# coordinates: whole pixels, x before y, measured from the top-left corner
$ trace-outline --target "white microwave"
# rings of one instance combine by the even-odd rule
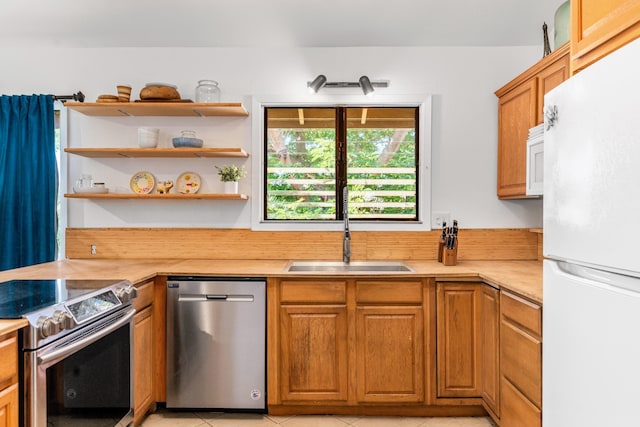
[[[537,138],[539,139],[527,141],[526,181],[526,196],[543,196],[544,158],[544,142],[542,138]]]

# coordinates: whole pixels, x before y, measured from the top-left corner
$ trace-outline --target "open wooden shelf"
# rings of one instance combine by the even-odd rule
[[[246,158],[250,156],[243,148],[64,148],[65,152],[92,158],[118,158],[122,157],[127,158],[191,158],[195,157],[204,158]]]
[[[248,200],[248,195],[242,194],[220,194],[206,193],[184,194],[179,193],[159,194],[155,193],[149,194],[119,193],[104,193],[100,194],[88,193],[71,193],[63,195],[66,198],[89,199],[143,199],[188,200],[202,199],[213,200]]]
[[[243,117],[248,116],[248,112],[244,107],[242,103],[203,103],[181,102],[124,102],[102,103],[90,103],[66,102],[65,106],[70,109],[89,116],[109,116],[116,117],[120,116],[124,117],[129,116],[167,116],[200,117],[229,116],[234,116]]]

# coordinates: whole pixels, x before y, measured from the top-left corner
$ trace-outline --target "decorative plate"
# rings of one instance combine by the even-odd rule
[[[179,192],[183,194],[194,194],[198,192],[200,188],[201,184],[201,179],[199,175],[193,172],[184,172],[178,177],[176,187]]]
[[[150,172],[144,171],[139,171],[133,175],[130,181],[130,187],[133,192],[137,194],[148,194],[152,192],[155,186],[155,178]]]

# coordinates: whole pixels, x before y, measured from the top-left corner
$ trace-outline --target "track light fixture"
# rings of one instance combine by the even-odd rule
[[[360,77],[359,82],[328,82],[326,76],[322,74],[320,74],[312,81],[307,82],[307,86],[312,93],[317,93],[322,88],[339,88],[360,87],[365,95],[369,95],[374,92],[374,87],[381,87],[385,88],[389,86],[389,81],[376,81],[372,82],[366,75]]]
[[[371,82],[367,76],[361,76],[359,80],[359,83],[362,90],[365,96],[367,96],[374,92],[374,89]]]
[[[313,81],[309,82],[308,81],[308,86],[309,90],[313,93],[317,93],[326,83],[327,79],[325,75],[319,74]]]

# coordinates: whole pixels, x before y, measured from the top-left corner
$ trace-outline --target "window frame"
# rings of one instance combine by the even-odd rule
[[[269,107],[292,108],[357,107],[417,107],[416,136],[419,142],[416,148],[418,171],[417,193],[418,199],[417,220],[360,219],[351,223],[352,230],[361,231],[431,231],[431,119],[432,99],[430,95],[377,95],[371,100],[363,96],[323,95],[317,94],[311,97],[296,99],[285,96],[253,96],[251,102],[252,130],[252,159],[251,230],[262,231],[323,231],[342,230],[343,220],[265,220],[265,204],[266,184],[264,179],[266,175],[265,164],[266,147],[264,136],[266,131],[265,108]]]
[[[335,193],[336,209],[336,218],[332,221],[344,221],[343,187],[349,184],[348,175],[349,165],[347,160],[349,142],[347,138],[349,129],[347,118],[348,110],[362,108],[361,106],[343,105],[335,105],[322,108],[334,111],[336,140],[335,145],[335,154],[336,189]],[[414,110],[414,128],[416,143],[414,148],[416,175],[415,193],[416,199],[416,218],[359,218],[351,217],[351,221],[359,222],[363,221],[416,222],[420,216],[419,159],[420,146],[419,133],[419,107],[377,106],[366,105],[368,109],[385,108],[401,108]],[[268,181],[268,160],[266,154],[268,146],[268,126],[263,126],[263,144],[262,157],[264,164],[263,186],[263,200],[267,200],[267,187],[264,183]],[[275,219],[267,219],[268,209],[267,203],[262,203],[262,220],[270,222],[312,221],[325,222],[332,220]],[[305,106],[284,107],[264,106],[261,113],[265,115],[264,122],[268,121],[267,109],[276,110],[310,108]]]

